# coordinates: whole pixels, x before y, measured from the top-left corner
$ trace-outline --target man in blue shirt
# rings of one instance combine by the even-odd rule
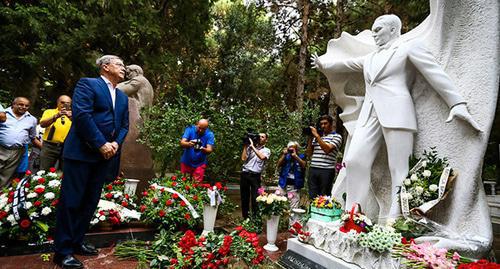
[[[41,143],[36,138],[36,128],[37,122],[36,118],[27,111],[30,105],[30,101],[24,97],[16,97],[12,103],[12,106],[5,110],[6,116],[6,122],[0,122],[0,188],[6,186],[14,173],[24,153],[24,145],[32,142],[36,147],[41,147]]]
[[[207,165],[207,155],[212,153],[214,144],[214,134],[208,127],[208,120],[204,119],[200,119],[197,123],[186,128],[180,142],[181,147],[185,149],[181,158],[181,173],[185,174],[189,174],[196,180],[200,182],[203,181],[204,175]]]
[[[6,120],[6,112],[5,114],[4,108],[0,102],[0,122],[5,122]]]

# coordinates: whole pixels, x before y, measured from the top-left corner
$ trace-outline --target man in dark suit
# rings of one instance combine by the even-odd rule
[[[128,98],[123,92],[115,88],[118,83],[124,80],[125,68],[121,59],[117,56],[107,55],[99,58],[96,62],[100,70],[100,78],[83,78],[79,80],[74,90],[72,109],[73,122],[65,143],[63,154],[64,162],[61,195],[57,211],[57,217],[55,237],[55,251],[54,262],[64,268],[82,268],[83,264],[72,255],[97,255],[97,248],[83,241],[91,219],[96,209],[104,182],[115,178],[118,172],[120,148],[128,131]]]

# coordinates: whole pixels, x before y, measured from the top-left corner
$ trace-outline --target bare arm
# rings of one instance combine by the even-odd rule
[[[284,160],[288,149],[285,147],[280,156],[280,157],[277,162],[277,166],[280,167],[284,164]]]
[[[334,150],[335,149],[335,145],[334,144],[330,144],[323,141],[317,131],[316,128],[310,126],[312,134],[316,139],[321,149],[327,154],[328,154]]]
[[[205,147],[201,148],[201,151],[206,154],[208,155],[209,154],[213,152],[213,148],[212,145],[208,145]]]
[[[0,112],[0,122],[5,122],[7,118],[6,115],[6,113],[4,112]]]
[[[246,161],[248,157],[247,150],[247,146],[245,145],[243,145],[243,149],[242,153],[241,158],[242,161]]]
[[[292,155],[292,159],[293,157],[299,164],[302,168],[305,168],[306,164],[306,161],[302,159],[294,152]]]
[[[194,146],[194,143],[190,141],[189,142],[186,138],[182,138],[180,142],[180,146],[184,148],[189,148]]]
[[[34,146],[40,149],[42,148],[42,143],[38,138],[34,138],[33,140],[32,138],[32,142],[33,146]]]
[[[306,155],[309,157],[307,158],[311,158],[313,152],[312,141],[312,137],[309,137],[307,142]]]

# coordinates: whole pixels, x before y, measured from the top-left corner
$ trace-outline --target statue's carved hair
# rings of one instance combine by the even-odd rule
[[[383,24],[392,28],[392,27],[396,29],[396,35],[398,36],[402,35],[401,34],[402,23],[399,17],[393,14],[388,14],[380,16],[374,21],[381,21],[382,23]]]

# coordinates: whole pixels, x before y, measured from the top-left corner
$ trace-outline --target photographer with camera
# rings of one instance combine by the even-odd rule
[[[306,166],[305,155],[298,153],[299,149],[299,143],[291,140],[283,150],[281,155],[277,163],[277,167],[280,167],[279,179],[278,184],[281,189],[288,194],[289,199],[291,208],[298,208],[300,199],[300,189],[302,189],[304,185],[304,179]]]
[[[308,182],[310,200],[319,195],[330,195],[335,175],[336,158],[342,143],[342,136],[335,132],[336,127],[333,117],[326,115],[322,115],[319,119],[320,132],[314,127],[310,126],[310,133],[307,144],[307,154],[311,159]]]
[[[215,143],[214,139],[214,135],[212,131],[208,129],[209,123],[207,119],[200,119],[197,123],[186,128],[180,142],[181,147],[184,148],[183,154],[181,158],[181,173],[191,175],[196,180],[200,182],[203,181],[204,176],[207,165],[207,155],[213,152],[213,148]]]
[[[243,218],[245,219],[249,217],[250,198],[252,205],[252,214],[255,216],[257,212],[257,204],[256,200],[257,196],[257,191],[261,184],[261,174],[265,167],[265,163],[269,158],[271,153],[270,149],[264,146],[268,140],[268,135],[264,133],[255,134],[248,133],[244,141],[248,141],[248,143],[244,143],[241,158],[244,162],[240,180],[240,190],[242,214]]]
[[[61,95],[57,100],[57,108],[45,110],[40,121],[40,127],[45,128],[45,131],[42,138],[43,142],[40,154],[40,169],[47,171],[52,167],[54,167],[59,160],[59,169],[62,170],[62,153],[64,142],[72,124],[71,98],[66,95]]]

